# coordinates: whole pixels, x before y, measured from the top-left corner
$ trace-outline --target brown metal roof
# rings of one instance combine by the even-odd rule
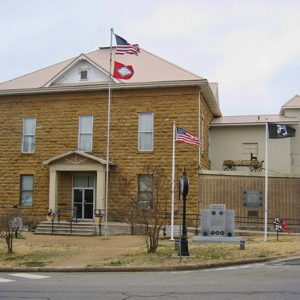
[[[300,97],[299,95],[295,95],[295,96],[284,104],[281,108],[280,114],[284,114],[285,109],[294,108],[300,108]]]
[[[8,81],[1,83],[0,84],[0,91],[3,90],[29,89],[42,87],[52,78],[59,72],[69,64],[73,59],[72,59],[53,65],[49,67],[45,68],[39,70]]]
[[[147,51],[141,49],[139,56],[131,55],[114,55],[115,48],[113,50],[113,55],[115,60],[127,65],[132,65],[135,72],[134,76],[129,80],[124,81],[127,83],[148,83],[152,82],[189,81],[202,80],[203,78],[179,67]],[[51,66],[8,81],[6,82],[0,83],[0,91],[7,90],[32,89],[45,87],[49,81],[66,68],[73,61],[77,58],[73,58]],[[103,70],[109,73],[110,48],[102,48],[84,55],[91,60]],[[120,79],[120,83],[125,82]]]
[[[289,117],[290,118],[280,115],[242,115],[240,116],[224,116],[217,118],[213,119],[211,123],[211,126],[236,126],[257,125],[262,125],[266,123],[266,122],[277,123],[294,124],[298,124],[299,120],[297,118]]]

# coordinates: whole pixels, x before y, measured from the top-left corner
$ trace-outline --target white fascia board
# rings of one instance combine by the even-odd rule
[[[265,122],[263,123],[236,123],[218,124],[214,124],[212,123],[211,122],[210,127],[231,127],[248,126],[265,126],[266,123]],[[283,121],[277,122],[277,123],[289,125],[298,125],[299,123],[300,122],[295,120],[293,121]],[[271,123],[275,123],[273,122],[268,122]]]
[[[91,64],[94,67],[109,77],[110,75],[107,71],[102,68],[97,64],[93,61],[83,54],[81,54],[71,62],[57,74],[46,83],[43,87],[50,87],[52,83],[59,79],[61,77],[67,72],[78,62],[82,60],[84,60]],[[119,82],[119,81],[113,78],[113,79],[115,82]]]
[[[199,87],[207,102],[211,110],[215,116],[222,116],[221,112],[214,96],[207,80],[205,79],[201,79],[197,80],[170,81],[152,82],[131,83],[117,82],[113,82],[110,88],[115,90],[130,89],[136,89],[155,88],[174,87],[197,86]],[[0,91],[0,96],[13,95],[33,94],[54,93],[84,91],[99,91],[108,90],[109,84],[98,84],[94,83],[94,84],[85,85],[53,86],[47,86],[39,88],[25,89],[4,90]]]
[[[65,153],[58,155],[47,160],[42,162],[44,165],[48,165],[58,160],[73,154],[76,154],[94,161],[96,161],[104,165],[106,164],[106,160],[104,160],[102,159],[87,153],[75,150],[76,151],[69,151]],[[109,162],[109,166],[110,165],[114,166],[115,164],[111,162]]]
[[[0,90],[0,96],[3,95],[33,94],[51,93],[55,93],[75,91],[97,91],[108,90],[109,84],[102,84],[92,83],[94,84],[84,85],[85,84],[62,86],[51,86],[38,88],[20,89],[14,89]],[[161,82],[139,83],[122,83],[124,82],[116,83],[112,82],[111,88],[116,90],[121,89],[132,89],[147,88],[174,87],[195,86],[199,86],[199,80],[194,81],[179,81]]]

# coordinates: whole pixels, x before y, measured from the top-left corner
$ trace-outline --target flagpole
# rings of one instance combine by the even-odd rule
[[[265,126],[265,195],[264,204],[265,212],[264,229],[264,241],[267,241],[267,235],[268,217],[268,124],[266,121]]]
[[[203,136],[201,136],[201,115],[202,111],[201,106],[201,92],[199,89],[198,106],[198,134],[199,140],[200,138],[202,142],[201,146],[198,147],[198,159],[197,178],[197,208],[196,235],[198,234],[199,221],[201,205],[200,192],[199,183],[200,185],[199,174],[199,170],[203,169],[202,168],[201,161],[201,153],[203,145]]]
[[[109,159],[109,154],[110,134],[110,119],[111,99],[111,79],[112,67],[112,45],[113,27],[109,30],[111,31],[110,44],[110,57],[109,76],[109,80],[108,97],[108,101],[107,122],[107,139],[106,160],[106,171],[105,200],[105,239],[107,238],[108,232],[108,187]]]
[[[171,235],[170,240],[174,240],[174,197],[175,179],[175,148],[176,142],[175,144],[176,130],[176,123],[174,120],[173,125],[173,142],[172,161],[172,188],[171,207]]]

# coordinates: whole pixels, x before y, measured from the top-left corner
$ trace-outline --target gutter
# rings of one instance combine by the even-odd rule
[[[246,126],[265,126],[266,121],[265,123],[239,123],[221,124],[215,124],[211,123],[210,126],[211,127],[229,127]],[[292,121],[287,121],[269,122],[270,123],[277,123],[289,125],[298,125],[299,123],[299,121],[295,121],[296,120]]]
[[[5,95],[17,95],[30,94],[55,93],[75,91],[97,91],[108,90],[108,85],[95,84],[93,85],[80,85],[58,86],[42,87],[38,88],[20,89],[16,89],[0,90],[0,96]],[[112,84],[111,88],[115,90],[122,89],[127,89],[148,88],[165,87],[188,86],[196,86],[200,85],[201,81],[199,80],[194,80],[192,81],[180,81],[162,82],[156,83],[158,82],[142,83],[128,83]]]
[[[222,115],[216,100],[210,87],[207,79],[202,79],[198,80],[188,80],[157,82],[123,83],[112,84],[112,90],[135,89],[157,88],[172,87],[183,87],[198,86],[203,94],[214,116],[218,117]],[[95,84],[93,85],[84,85],[62,86],[56,86],[35,88],[23,89],[14,89],[0,90],[0,96],[25,95],[42,94],[55,93],[76,92],[95,91],[99,91],[108,90],[108,85],[103,85]]]

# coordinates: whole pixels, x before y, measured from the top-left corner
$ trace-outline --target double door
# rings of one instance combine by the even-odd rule
[[[75,214],[76,212],[77,219],[86,220],[92,220],[94,216],[94,189],[93,185],[94,180],[91,180],[91,176],[84,176],[80,175],[76,177],[74,175],[74,182],[77,184],[73,184],[73,207],[75,210]],[[88,182],[89,184],[85,183]]]

